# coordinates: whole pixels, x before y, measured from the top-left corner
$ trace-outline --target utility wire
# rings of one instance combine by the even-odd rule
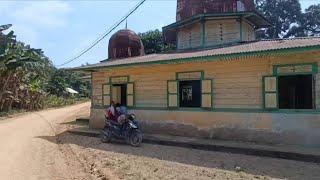
[[[71,59],[58,66],[59,67],[63,66],[70,63],[74,61],[89,51],[101,41],[107,36],[123,22],[132,14],[147,0],[142,0],[132,9],[123,17],[117,22],[112,26],[104,33],[94,41],[92,45],[80,52],[79,55],[78,55]]]

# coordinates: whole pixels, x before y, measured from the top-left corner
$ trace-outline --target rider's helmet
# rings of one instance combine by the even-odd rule
[[[135,120],[135,115],[133,114],[129,114],[128,117],[128,119],[132,121]]]

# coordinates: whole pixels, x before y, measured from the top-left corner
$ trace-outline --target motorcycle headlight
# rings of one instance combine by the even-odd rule
[[[133,128],[137,128],[137,127],[134,123],[130,122],[129,121],[129,125]]]

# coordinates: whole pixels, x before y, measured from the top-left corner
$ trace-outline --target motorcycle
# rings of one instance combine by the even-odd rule
[[[113,139],[111,138],[121,139],[125,139],[126,142],[131,145],[136,147],[141,145],[142,139],[142,133],[139,129],[139,127],[138,123],[135,119],[135,115],[134,114],[131,114],[127,115],[123,124],[120,124],[116,122],[114,122],[110,120],[106,117],[105,125],[102,131],[101,132],[101,141],[104,143],[108,143]]]

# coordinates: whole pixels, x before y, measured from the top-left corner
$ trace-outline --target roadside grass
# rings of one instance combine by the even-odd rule
[[[60,108],[68,106],[82,103],[90,101],[90,99],[88,98],[78,98],[74,97],[70,98],[66,98],[58,97],[53,95],[49,95],[44,101],[43,103],[43,107],[36,110],[17,109],[15,109],[15,108],[9,111],[1,111],[0,114],[0,118],[8,117],[9,116],[23,113],[30,112],[40,111],[46,109],[56,108]]]
[[[28,112],[26,110],[22,109],[14,109],[12,110],[11,110],[7,112],[0,112],[0,117],[5,117],[16,114]]]
[[[73,105],[73,104],[85,102],[90,100],[89,98],[85,98],[69,97],[68,98],[62,97],[58,97],[54,95],[48,95],[44,101],[44,109],[49,108],[59,107],[63,107],[69,105]]]

